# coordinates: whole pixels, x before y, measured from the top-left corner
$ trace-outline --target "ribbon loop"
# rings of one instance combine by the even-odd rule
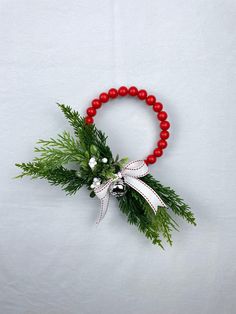
[[[149,204],[155,213],[157,212],[158,206],[167,207],[157,193],[149,186],[138,178],[146,176],[149,172],[148,166],[146,164],[143,160],[137,160],[129,163],[121,170],[121,174],[123,178],[125,183],[138,192]],[[104,183],[100,186],[94,189],[95,194],[101,201],[101,208],[99,216],[97,222],[98,223],[104,218],[108,209],[110,195],[109,188],[111,184],[114,180],[111,179]]]
[[[133,161],[129,163],[122,169],[121,173],[124,177],[127,176],[139,178],[140,177],[146,176],[149,172],[148,166],[146,164],[143,160],[136,160],[138,161]]]

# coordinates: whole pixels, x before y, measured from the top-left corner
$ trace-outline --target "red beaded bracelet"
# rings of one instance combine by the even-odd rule
[[[147,91],[143,89],[138,90],[134,85],[129,88],[125,87],[126,86],[122,86],[118,89],[114,88],[110,88],[108,92],[104,92],[100,94],[98,98],[92,100],[91,105],[87,110],[87,115],[85,119],[87,124],[93,124],[94,120],[93,118],[96,114],[98,109],[102,107],[102,104],[106,103],[110,100],[117,98],[119,95],[120,97],[129,96],[136,97],[141,100],[146,102],[147,105],[152,106],[153,111],[157,113],[157,118],[160,122],[160,126],[161,130],[160,134],[160,138],[157,143],[157,147],[154,149],[153,153],[148,156],[145,161],[147,165],[150,164],[154,164],[158,158],[162,156],[164,150],[167,146],[167,141],[166,141],[169,137],[169,133],[168,129],[170,128],[170,124],[167,120],[168,114],[163,110],[163,106],[161,102],[157,102],[155,95],[148,95]]]

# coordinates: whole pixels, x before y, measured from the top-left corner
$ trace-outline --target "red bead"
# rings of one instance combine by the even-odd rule
[[[113,99],[117,97],[118,96],[118,92],[117,89],[113,88],[112,88],[108,91],[108,95],[111,96],[109,97]]]
[[[153,153],[156,157],[158,157],[162,156],[163,152],[161,148],[156,148]]]
[[[147,166],[149,164],[147,160],[147,159],[143,161],[146,163]]]
[[[149,155],[147,158],[147,162],[151,164],[154,164],[156,161],[156,156],[152,155]]]
[[[161,121],[162,121],[166,120],[168,116],[166,112],[164,111],[162,111],[157,114],[157,118]]]
[[[146,99],[147,95],[147,94],[146,90],[142,90],[144,89],[140,90],[139,89],[138,95],[138,97],[141,101],[142,100]]]
[[[85,118],[86,125],[87,124],[93,124],[94,120],[92,117],[88,116]]]
[[[101,93],[99,97],[100,101],[103,103],[104,103],[108,102],[109,98],[109,95],[106,93]]]
[[[159,140],[157,144],[158,146],[158,148],[165,149],[167,146],[167,142],[166,141],[161,139],[162,140]]]
[[[118,94],[123,97],[124,95],[125,97],[128,93],[128,88],[124,86],[121,86],[118,90]]]
[[[132,96],[136,96],[138,93],[138,89],[134,86],[133,86],[129,88],[129,95]]]
[[[149,105],[154,105],[156,101],[156,97],[152,95],[149,95],[146,99],[146,103]]]
[[[91,117],[96,115],[96,109],[92,107],[89,107],[87,110],[88,117],[89,115]]]
[[[153,106],[153,110],[156,112],[160,112],[163,108],[163,107],[162,103],[158,102],[156,102]]]
[[[168,139],[169,137],[169,132],[167,131],[161,131],[160,134],[160,138],[164,140]]]
[[[99,99],[94,99],[92,102],[92,107],[96,109],[99,109],[102,105],[102,104]]]
[[[167,121],[162,121],[160,124],[160,128],[163,130],[168,130],[170,127],[170,123]]]

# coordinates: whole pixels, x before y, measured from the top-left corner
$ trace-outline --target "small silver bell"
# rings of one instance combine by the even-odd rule
[[[112,193],[110,194],[116,197],[120,197],[124,195],[126,193],[127,189],[126,185],[123,179],[119,179],[117,180],[112,183],[111,184],[109,188],[109,192]]]

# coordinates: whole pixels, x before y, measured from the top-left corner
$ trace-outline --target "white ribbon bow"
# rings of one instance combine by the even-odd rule
[[[133,161],[127,164],[120,172],[123,178],[125,183],[142,195],[143,197],[149,204],[155,213],[157,212],[158,206],[167,207],[155,191],[149,186],[138,178],[146,176],[149,172],[148,166],[146,164],[143,160],[136,160],[138,161]],[[98,223],[104,218],[108,209],[109,203],[110,194],[109,192],[109,188],[112,183],[118,179],[111,179],[94,189],[95,194],[101,201],[101,207],[99,216],[96,223]]]

